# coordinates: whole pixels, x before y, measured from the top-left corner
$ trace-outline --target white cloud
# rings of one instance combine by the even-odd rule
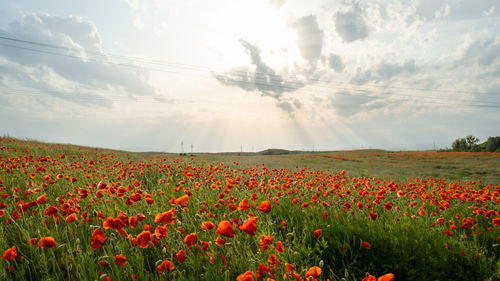
[[[364,19],[363,12],[361,8],[358,4],[354,4],[346,11],[339,11],[335,14],[334,19],[335,25],[335,29],[338,35],[346,42],[351,42],[364,39],[368,36],[368,27]]]
[[[323,31],[319,27],[315,16],[309,15],[310,16],[305,16],[295,21],[292,25],[295,30],[297,34],[297,41],[302,57],[307,60],[314,62],[318,60],[321,55],[323,44]]]
[[[156,89],[149,84],[149,73],[145,69],[119,66],[103,52],[101,39],[96,26],[92,23],[75,16],[62,17],[43,14],[39,15],[32,15],[24,16],[21,20],[10,23],[6,30],[0,30],[0,34],[5,37],[41,43],[43,45],[36,45],[19,42],[10,42],[9,46],[0,46],[0,56],[5,60],[2,64],[4,77],[11,86],[17,86],[42,90],[65,99],[71,99],[77,95],[79,96],[72,101],[79,103],[85,102],[98,104],[107,99],[105,93],[111,92],[124,96],[158,96]],[[100,97],[95,103],[96,97]]]

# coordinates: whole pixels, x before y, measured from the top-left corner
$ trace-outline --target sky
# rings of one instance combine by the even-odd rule
[[[500,136],[500,0],[460,0],[446,1],[424,0],[353,1],[319,0],[213,0],[156,0],[16,1],[0,0],[0,135],[62,143],[136,151],[195,152],[256,151],[272,148],[299,150],[334,150],[375,148],[394,150],[418,150],[450,147],[453,140],[471,134],[483,141],[489,136]]]

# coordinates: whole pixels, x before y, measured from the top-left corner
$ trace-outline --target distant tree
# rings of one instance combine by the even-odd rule
[[[465,137],[466,143],[467,143],[467,147],[470,149],[479,142],[479,139],[471,135],[469,135]]]
[[[492,152],[496,151],[500,149],[500,136],[495,136],[497,137],[489,137],[486,142],[486,151]]]
[[[460,139],[456,139],[452,144],[452,150],[455,151],[467,151],[468,149],[468,147],[466,139],[462,138],[458,138]]]

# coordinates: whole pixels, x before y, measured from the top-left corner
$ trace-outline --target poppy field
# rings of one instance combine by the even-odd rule
[[[206,161],[196,157],[161,154],[143,154],[56,144],[48,144],[2,137],[0,143],[0,280],[364,280],[500,280],[500,184],[470,179],[448,179],[431,176],[385,177],[351,175],[350,169],[321,169],[298,166],[272,167],[264,163],[250,164],[238,163],[238,157],[222,161]],[[482,154],[494,158],[488,161],[498,161],[499,154]]]

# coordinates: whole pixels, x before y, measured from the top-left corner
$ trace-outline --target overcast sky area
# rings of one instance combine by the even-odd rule
[[[205,152],[232,151],[258,151],[268,148],[300,150],[334,150],[368,148],[399,150],[429,149],[450,147],[453,140],[471,134],[483,141],[489,136],[500,136],[500,0],[464,0],[446,1],[424,0],[353,1],[319,0],[217,0],[213,1],[195,0],[176,1],[170,0],[48,1],[0,0],[0,135],[54,142],[137,151],[157,151],[180,152],[183,141],[184,151]]]

